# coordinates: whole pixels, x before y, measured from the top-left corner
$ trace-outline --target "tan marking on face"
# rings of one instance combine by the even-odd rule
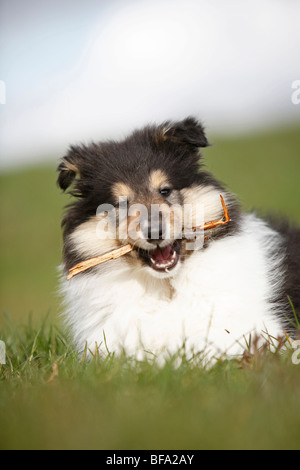
[[[151,173],[150,178],[150,188],[152,191],[156,191],[161,187],[164,185],[168,186],[168,179],[166,174],[161,170],[155,170]]]
[[[71,242],[74,247],[74,250],[84,258],[88,258],[98,256],[119,246],[118,240],[114,239],[112,234],[105,239],[101,239],[97,234],[97,230],[99,230],[98,224],[103,220],[104,216],[93,216],[92,218],[78,226],[74,231],[69,237]]]
[[[132,190],[129,186],[122,182],[118,182],[113,185],[112,190],[113,195],[118,199],[120,197],[125,197],[129,200],[131,200],[133,198],[134,194]]]

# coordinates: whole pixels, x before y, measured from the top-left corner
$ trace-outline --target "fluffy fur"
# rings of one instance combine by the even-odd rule
[[[253,214],[243,214],[236,198],[202,168],[199,148],[209,145],[202,126],[192,117],[180,122],[166,122],[159,126],[150,126],[137,131],[121,142],[107,142],[71,148],[58,167],[58,184],[64,190],[70,187],[75,200],[68,208],[63,220],[64,234],[64,245],[61,284],[65,306],[64,313],[67,324],[78,350],[83,350],[86,344],[93,351],[96,345],[103,351],[118,352],[123,350],[140,358],[148,354],[162,358],[184,346],[186,354],[203,353],[207,360],[220,355],[227,356],[242,354],[249,334],[275,338],[283,335],[283,327],[291,336],[295,333],[293,313],[288,299],[289,295],[298,313],[300,306],[300,295],[298,279],[300,266],[300,232],[285,225],[274,227]],[[153,228],[150,218],[139,221],[136,239],[127,234],[105,239],[98,234],[105,213],[97,211],[100,204],[108,204],[115,209],[118,228],[122,229],[120,198],[126,198],[128,215],[134,204],[141,204],[150,209],[152,204],[159,204],[166,208],[178,207],[183,209],[188,203],[192,209],[192,223],[196,224],[197,208],[202,210],[205,222],[222,218],[221,193],[230,212],[231,223],[205,232],[201,245],[192,250],[188,249],[189,240],[182,240],[175,225],[175,216],[168,219],[163,209],[158,223]],[[123,257],[91,269],[66,281],[67,270],[78,262],[125,244],[132,243],[137,249]],[[163,237],[164,230],[171,227],[169,238]],[[135,214],[129,216],[129,221],[135,221]]]

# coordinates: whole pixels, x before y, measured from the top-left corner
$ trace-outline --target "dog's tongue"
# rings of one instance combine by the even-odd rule
[[[170,269],[171,269],[177,264],[179,257],[176,252],[174,245],[169,245],[162,248],[158,247],[154,250],[149,253],[150,262],[150,266],[154,269],[159,271],[163,271],[168,273]]]
[[[163,262],[168,260],[172,255],[174,251],[172,245],[169,245],[163,248],[158,247],[151,253],[152,257],[153,258],[158,262]]]

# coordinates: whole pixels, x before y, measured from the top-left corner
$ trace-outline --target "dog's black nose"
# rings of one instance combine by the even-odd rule
[[[157,240],[161,240],[163,237],[163,229],[161,223],[158,228],[148,225],[148,240],[150,241]]]
[[[159,214],[159,216],[158,220],[151,220],[151,218],[149,215],[148,222],[144,228],[143,232],[145,237],[149,241],[155,241],[162,240],[164,235],[164,227],[162,214]]]

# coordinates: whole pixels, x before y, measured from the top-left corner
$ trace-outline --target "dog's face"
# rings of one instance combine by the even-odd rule
[[[134,133],[122,142],[107,142],[72,148],[58,167],[59,174],[58,183],[64,191],[72,185],[71,193],[77,200],[71,205],[63,221],[64,227],[64,245],[65,264],[67,269],[77,262],[90,257],[96,256],[124,244],[131,243],[136,249],[125,257],[132,267],[144,268],[154,276],[167,277],[173,274],[186,256],[186,237],[183,230],[184,222],[187,218],[186,208],[190,209],[188,226],[185,230],[200,224],[198,206],[203,209],[200,213],[206,221],[219,217],[222,213],[219,196],[222,189],[208,174],[200,170],[199,160],[200,156],[199,149],[208,145],[202,125],[192,118],[188,118],[183,121],[174,123],[167,122],[160,126],[147,127]]]

